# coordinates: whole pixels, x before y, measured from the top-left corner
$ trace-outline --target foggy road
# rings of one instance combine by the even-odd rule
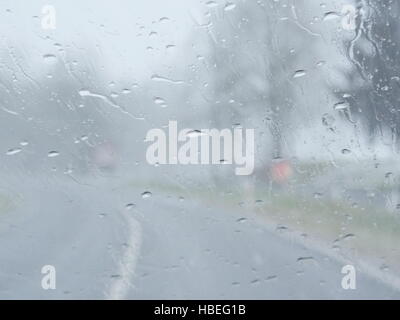
[[[49,299],[225,299],[305,299],[400,298],[400,293],[378,281],[357,272],[357,290],[345,290],[341,288],[341,269],[343,264],[329,257],[306,248],[303,244],[285,238],[252,220],[190,200],[180,200],[174,195],[154,193],[151,197],[141,197],[141,190],[124,187],[115,187],[105,179],[93,181],[77,188],[74,180],[53,180],[47,183],[25,178],[23,191],[20,184],[14,191],[12,181],[8,181],[8,192],[13,199],[13,205],[0,215],[0,299],[22,298]],[[45,265],[53,265],[56,269],[56,290],[44,290],[41,286],[41,268]]]

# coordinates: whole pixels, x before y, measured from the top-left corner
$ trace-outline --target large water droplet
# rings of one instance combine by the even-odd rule
[[[143,199],[150,198],[152,195],[152,193],[148,191],[146,191],[141,194],[141,195]]]
[[[19,148],[14,148],[9,150],[6,152],[6,155],[10,155],[9,156],[17,154],[21,152],[23,150]]]
[[[323,21],[330,21],[335,19],[340,18],[340,14],[337,12],[336,12],[330,11],[332,12],[328,12],[324,14]]]
[[[154,103],[161,106],[162,107],[167,107],[166,102],[163,98],[159,97],[155,97],[154,99]]]
[[[306,71],[304,70],[298,70],[293,74],[293,78],[298,78],[302,77],[306,75]]]
[[[190,138],[195,138],[206,135],[205,133],[200,130],[191,130],[187,132],[186,136]]]
[[[137,206],[133,203],[130,203],[128,204],[124,207],[128,210],[130,210],[136,207]]]
[[[155,74],[151,76],[151,80],[156,81],[162,82],[166,82],[174,84],[181,84],[185,83],[181,80],[175,80],[168,78],[160,76],[156,74]]]
[[[345,240],[350,240],[355,238],[355,234],[350,233],[345,235],[340,239]]]
[[[314,257],[310,256],[306,256],[304,257],[299,257],[297,260],[298,263],[305,264],[312,264],[316,263],[316,259],[315,261]]]
[[[57,151],[51,151],[48,153],[48,157],[51,158],[59,156],[59,152]]]
[[[90,91],[85,89],[81,89],[80,91],[79,89],[79,95],[83,97],[86,96],[91,96],[91,92]]]
[[[342,102],[339,102],[334,105],[334,109],[337,110],[341,110],[348,109],[350,107],[349,103],[345,101],[340,101]]]
[[[283,225],[278,225],[276,228],[276,230],[281,232],[289,230],[287,229],[289,228]]]

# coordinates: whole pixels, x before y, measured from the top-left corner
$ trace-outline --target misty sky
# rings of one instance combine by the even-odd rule
[[[80,1],[76,0],[66,1],[57,0],[46,1],[2,0],[0,10],[0,39],[3,48],[10,46],[30,45],[29,54],[35,65],[44,54],[54,53],[54,43],[69,44],[79,48],[84,48],[89,45],[97,46],[103,59],[109,59],[107,65],[112,65],[113,73],[126,72],[133,72],[136,78],[146,76],[160,64],[167,64],[181,47],[191,30],[193,23],[193,17],[199,17],[198,10],[205,5],[196,0],[170,0],[166,1],[152,0],[125,0],[103,1],[90,0]],[[48,31],[41,28],[42,9],[43,5],[54,5],[57,15],[57,30]]]

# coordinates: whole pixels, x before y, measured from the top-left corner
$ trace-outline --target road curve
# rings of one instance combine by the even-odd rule
[[[154,193],[151,197],[141,198],[142,190],[116,186],[106,180],[98,179],[85,183],[72,179],[41,181],[31,178],[10,179],[1,184],[1,191],[12,198],[12,205],[4,212],[0,213],[0,299],[252,299],[387,299],[400,298],[400,292],[358,271],[356,290],[344,290],[341,285],[343,263],[331,257],[308,248],[301,242],[290,240],[249,218],[245,219],[233,213],[213,208],[188,199],[180,201],[176,195]],[[44,290],[41,285],[42,276],[41,269],[44,265],[53,265],[56,269],[56,290]]]

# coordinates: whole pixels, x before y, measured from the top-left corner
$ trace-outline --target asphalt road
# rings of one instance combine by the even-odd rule
[[[357,272],[357,290],[343,290],[341,284],[343,263],[306,247],[303,243],[291,240],[252,220],[218,209],[209,208],[205,205],[188,199],[181,201],[176,194],[159,194],[155,192],[151,197],[143,198],[141,194],[144,190],[121,187],[105,179],[99,179],[84,183],[69,178],[44,180],[31,177],[15,177],[1,182],[0,193],[11,198],[13,205],[0,213],[0,299],[168,299],[355,299],[385,299],[400,298],[400,293],[376,279]],[[56,269],[56,290],[44,290],[41,285],[42,275],[41,268],[45,265],[53,265]]]

